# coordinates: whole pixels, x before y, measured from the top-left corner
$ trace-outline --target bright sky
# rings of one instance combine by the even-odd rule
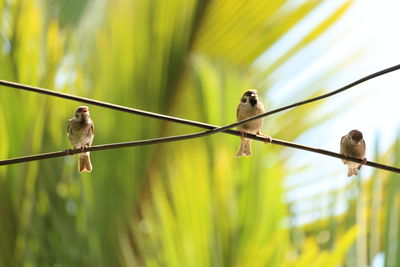
[[[400,18],[400,0],[357,0],[340,21],[318,40],[311,44],[286,63],[269,77],[274,85],[268,92],[267,98],[271,109],[293,102],[293,96],[313,81],[323,76],[334,63],[353,62],[331,77],[329,76],[322,81],[328,85],[324,90],[331,91],[372,73],[400,63],[400,36],[399,32]],[[337,113],[334,118],[310,130],[298,139],[293,141],[338,152],[340,138],[352,129],[358,129],[362,131],[367,144],[367,158],[374,160],[373,155],[375,139],[379,136],[380,148],[381,152],[385,151],[399,133],[400,125],[400,70],[365,83],[325,101],[323,111],[333,111]],[[305,171],[293,173],[286,181],[287,186],[301,185],[290,191],[286,199],[294,202],[293,211],[298,214],[296,223],[304,223],[329,214],[330,210],[327,208],[332,196],[329,192],[355,180],[347,178],[347,168],[340,160],[308,152],[291,150],[290,164],[295,167],[312,166]],[[328,0],[294,29],[285,36],[270,50],[265,53],[256,64],[267,65],[275,61],[283,52],[288,50],[325,17],[332,13],[335,7],[340,6],[346,0]],[[340,213],[346,210],[345,199],[343,196],[343,202],[336,205],[335,212]],[[361,178],[366,178],[372,169],[366,166],[362,169]],[[347,111],[336,110],[346,103]],[[311,197],[321,195],[317,202]],[[295,5],[303,1],[291,1]],[[310,197],[306,202],[304,197]],[[355,54],[360,56],[354,59]],[[310,114],[311,117],[319,114]],[[312,210],[316,212],[304,212]]]

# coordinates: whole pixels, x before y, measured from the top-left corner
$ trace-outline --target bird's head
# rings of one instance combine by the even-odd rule
[[[80,120],[85,120],[89,118],[90,116],[89,112],[89,108],[86,106],[80,106],[76,109],[75,116],[75,117],[79,119]]]
[[[253,106],[257,105],[258,101],[258,95],[257,90],[253,89],[248,89],[250,90],[245,91],[241,99],[241,103],[244,104],[251,104],[249,105]]]
[[[357,130],[351,130],[349,133],[349,137],[354,143],[358,144],[363,138],[363,136],[361,132]]]

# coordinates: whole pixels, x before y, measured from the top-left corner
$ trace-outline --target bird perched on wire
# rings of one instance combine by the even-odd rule
[[[73,145],[74,149],[79,148],[83,148],[91,146],[94,136],[94,122],[90,119],[89,108],[86,106],[80,106],[76,109],[74,117],[68,120],[68,128],[67,133],[70,143]],[[78,168],[79,172],[92,172],[92,165],[90,159],[90,152],[84,152],[78,154]]]
[[[237,111],[237,121],[239,121],[265,112],[264,106],[259,99],[256,89],[248,89],[243,95],[238,106]],[[251,156],[251,139],[245,138],[244,135],[246,133],[256,134],[261,135],[260,130],[262,127],[263,121],[262,117],[245,123],[237,126],[238,129],[242,134],[241,142],[240,147],[235,157],[247,156]],[[272,138],[268,136],[262,135],[266,138],[266,142],[271,142]]]
[[[349,133],[341,138],[340,147],[340,154],[341,154],[347,157],[351,157],[363,159],[363,161],[361,164],[345,160],[342,159],[343,163],[348,165],[348,177],[354,175],[358,175],[359,171],[361,167],[366,161],[365,155],[366,149],[366,145],[361,132],[357,130],[351,130]]]

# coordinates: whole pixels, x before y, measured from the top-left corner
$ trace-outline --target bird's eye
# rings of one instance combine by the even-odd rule
[[[242,103],[246,103],[247,102],[247,98],[242,98],[241,101]]]

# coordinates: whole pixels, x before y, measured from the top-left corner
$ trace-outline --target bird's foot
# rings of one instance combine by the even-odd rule
[[[367,160],[367,158],[364,158],[358,167],[358,169],[359,171],[361,167],[366,164]]]
[[[344,154],[340,154],[342,155],[346,158],[344,159],[342,159],[342,161],[344,165],[348,164],[348,158],[350,158],[346,155]]]
[[[267,143],[271,143],[273,139],[271,138],[273,137],[263,134],[262,134],[259,132],[256,134],[265,138],[265,141],[263,142]]]

